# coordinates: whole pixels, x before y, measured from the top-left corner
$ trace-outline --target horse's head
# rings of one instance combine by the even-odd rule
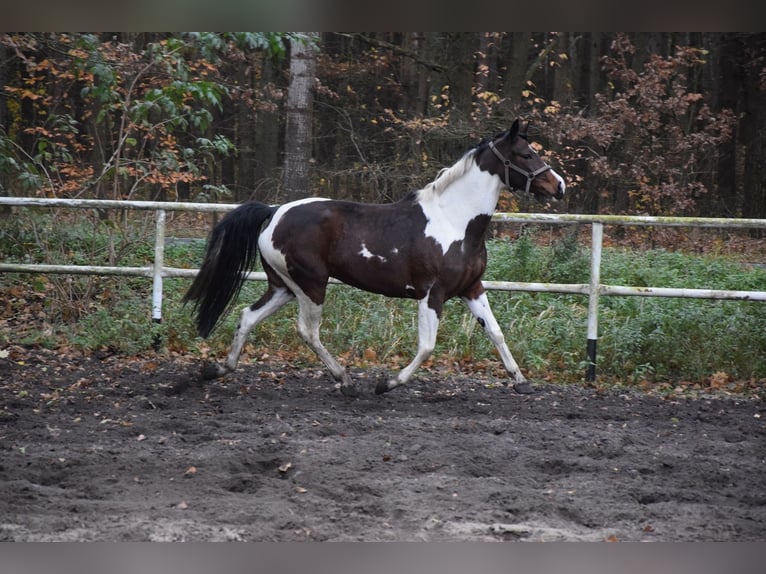
[[[566,186],[564,179],[542,160],[528,142],[526,127],[524,133],[520,132],[519,122],[517,118],[509,130],[500,134],[488,142],[487,146],[481,153],[478,162],[480,168],[496,175],[511,189],[521,189],[534,194],[536,198],[543,200],[551,198],[562,199]]]

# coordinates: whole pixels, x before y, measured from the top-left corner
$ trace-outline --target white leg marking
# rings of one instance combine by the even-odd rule
[[[378,393],[387,391],[406,383],[417,369],[432,353],[435,345],[439,323],[439,318],[435,310],[428,306],[428,302],[429,296],[428,295],[418,301],[418,349],[416,355],[409,365],[400,371],[396,377],[381,385],[376,390]]]
[[[230,371],[235,370],[243,347],[251,330],[259,323],[271,315],[295,297],[286,289],[277,289],[269,300],[260,307],[254,310],[249,306],[245,307],[241,313],[239,323],[234,335],[230,351],[224,364],[225,370]]]
[[[320,341],[319,332],[323,307],[312,302],[307,296],[299,292],[298,299],[299,306],[298,329],[300,335],[307,344],[327,367],[335,379],[341,383],[341,390],[344,395],[355,396],[355,386],[347,372],[328,351]]]
[[[462,298],[467,305],[474,316],[483,326],[487,334],[499,353],[504,366],[508,373],[513,379],[515,383],[524,383],[526,381],[506,344],[503,333],[498,324],[490,307],[486,293],[482,293],[478,298],[474,299]]]

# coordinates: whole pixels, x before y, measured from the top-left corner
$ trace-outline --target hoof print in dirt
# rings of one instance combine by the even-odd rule
[[[529,382],[525,381],[526,382],[514,383],[513,386],[514,391],[518,394],[534,394],[536,391],[535,387]]]
[[[165,390],[165,394],[169,396],[176,395],[180,394],[187,390],[191,383],[187,380],[179,380],[170,386]]]
[[[187,391],[190,387],[195,386],[201,386],[202,381],[193,379],[192,377],[183,377],[176,381],[176,382],[166,389],[166,393],[168,396],[177,395]]]
[[[3,409],[4,410],[0,410],[0,424],[5,423],[9,423],[16,422],[20,415],[14,412],[10,412]]]
[[[340,384],[340,390],[343,396],[349,398],[359,398],[360,394],[356,385],[344,385]]]

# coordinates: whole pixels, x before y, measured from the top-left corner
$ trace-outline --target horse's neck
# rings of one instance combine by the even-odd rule
[[[478,217],[485,215],[482,229],[472,228],[471,233],[483,236],[497,202],[502,184],[498,178],[480,170],[476,167],[457,178],[438,193],[424,194],[420,198],[419,203],[427,219],[425,234],[435,239],[445,254],[454,241],[464,241],[471,221],[475,224]]]
[[[479,215],[493,215],[502,185],[499,178],[474,166],[437,193],[431,194],[421,199],[421,205],[426,209],[433,212],[439,211],[440,216],[456,223],[461,222],[467,222]]]

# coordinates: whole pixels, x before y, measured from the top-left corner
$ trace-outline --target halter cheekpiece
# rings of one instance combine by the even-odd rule
[[[510,159],[505,158],[502,154],[496,147],[494,142],[490,141],[488,146],[493,153],[502,161],[505,168],[505,177],[503,181],[508,188],[515,189],[515,186],[511,185],[510,180],[510,170],[512,169],[517,172],[526,177],[525,193],[529,193],[531,184],[534,178],[543,173],[553,168],[545,162],[542,167],[530,172],[523,169],[512,163]]]

